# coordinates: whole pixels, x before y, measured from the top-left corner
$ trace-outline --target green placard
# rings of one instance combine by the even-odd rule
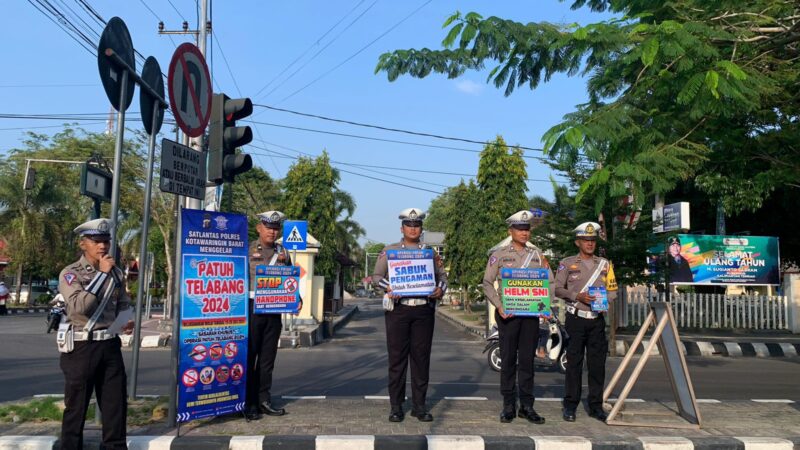
[[[501,272],[500,295],[505,312],[521,316],[549,316],[551,312],[549,274],[547,269],[519,269],[503,268]]]

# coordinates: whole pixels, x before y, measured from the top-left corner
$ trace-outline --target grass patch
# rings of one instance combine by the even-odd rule
[[[475,324],[485,324],[486,320],[486,304],[473,304],[471,309],[472,311],[470,314],[462,309],[451,309],[450,312],[456,317],[463,320],[471,322],[475,322]]]
[[[16,423],[35,422],[33,423],[52,421],[61,422],[63,414],[63,399],[51,397],[49,398],[38,398],[24,402],[17,403],[0,406],[0,423]],[[151,424],[161,421],[153,419],[153,410],[160,405],[166,406],[167,397],[160,397],[156,398],[142,398],[128,402],[128,424],[138,426]],[[95,417],[95,405],[93,400],[87,412],[87,422],[93,421]]]

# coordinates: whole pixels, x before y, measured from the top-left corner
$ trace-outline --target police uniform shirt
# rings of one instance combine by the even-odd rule
[[[269,265],[276,252],[279,252],[278,257],[273,265],[282,266],[291,266],[292,262],[288,251],[283,247],[276,244],[272,246],[264,246],[259,239],[251,242],[249,248],[249,266],[250,288],[250,297],[253,298],[254,296],[256,273],[256,266],[263,265]]]
[[[401,241],[400,242],[388,245],[382,250],[378,257],[372,277],[372,281],[373,285],[384,291],[389,287],[388,272],[388,261],[385,253],[389,250],[414,249],[425,249],[428,247],[421,243],[408,245]],[[438,254],[434,253],[434,269],[436,282],[436,286],[440,288],[444,293],[447,288],[447,275],[442,261]]]
[[[495,281],[500,281],[500,270],[503,268],[521,268],[528,256],[531,256],[530,262],[526,268],[543,268],[548,269],[548,279],[552,285],[553,275],[546,258],[538,247],[531,247],[527,246],[519,251],[515,250],[512,243],[507,246],[502,247],[491,254],[488,260],[482,283],[483,289],[488,301],[492,303],[496,308],[502,308],[502,303],[495,286]],[[551,288],[550,294],[552,305],[553,293]]]
[[[605,259],[594,255],[589,259],[581,259],[579,255],[574,255],[562,260],[557,270],[555,278],[555,296],[571,302],[578,309],[591,312],[591,306],[576,300],[576,296],[582,289],[593,275],[598,265],[605,261],[605,265],[600,274],[590,287],[606,287],[609,301],[613,301],[616,297],[617,286],[611,263]]]
[[[119,268],[115,267],[111,270],[115,273],[105,273],[94,268],[83,255],[79,260],[63,269],[59,276],[59,291],[62,295],[66,304],[66,311],[67,321],[73,324],[74,329],[82,330],[99,306],[110,283],[114,282],[114,278],[118,279],[112,295],[95,325],[94,330],[100,330],[108,328],[115,320],[118,312],[129,308],[131,300],[124,286],[124,276]]]

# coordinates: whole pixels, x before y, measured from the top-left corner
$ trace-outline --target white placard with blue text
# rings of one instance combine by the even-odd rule
[[[307,221],[285,221],[283,227],[282,243],[283,247],[289,250],[306,250],[307,246]]]
[[[433,249],[399,249],[386,251],[389,283],[393,293],[406,297],[426,297],[433,293],[436,287],[433,254]]]

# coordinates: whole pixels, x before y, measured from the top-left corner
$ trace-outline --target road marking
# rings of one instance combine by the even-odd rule
[[[721,401],[714,399],[696,399],[697,403],[711,403],[716,404],[721,403]]]
[[[547,397],[543,398],[535,398],[535,401],[554,402],[560,402],[564,399],[560,398],[550,397]]]
[[[280,399],[295,400],[325,400],[327,396],[289,396],[285,395],[280,397],[282,398]]]
[[[795,402],[793,400],[783,399],[751,399],[751,401],[759,403],[779,403],[790,404]]]
[[[447,400],[455,400],[476,401],[485,401],[489,399],[485,397],[480,397],[458,396],[452,396],[454,397],[445,396],[444,399]]]
[[[36,398],[63,398],[64,396],[64,394],[37,394],[32,397]]]
[[[645,401],[644,399],[634,398],[625,399],[625,402],[632,403],[644,403]],[[618,398],[610,398],[609,397],[608,402],[614,402],[618,401]]]

